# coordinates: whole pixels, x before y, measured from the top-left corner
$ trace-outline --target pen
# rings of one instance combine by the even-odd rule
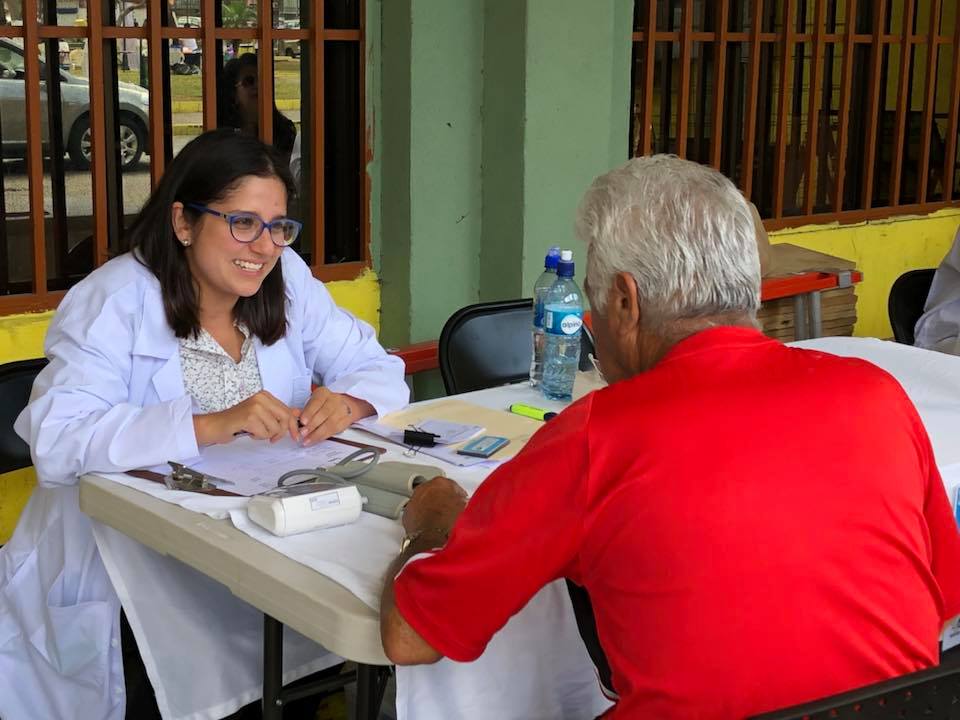
[[[541,421],[548,421],[557,415],[557,413],[532,406],[524,404],[515,403],[509,406],[509,412]]]

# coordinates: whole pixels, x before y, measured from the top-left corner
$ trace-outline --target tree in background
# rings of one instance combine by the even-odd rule
[[[257,10],[255,5],[251,5],[245,0],[225,0],[222,5],[222,27],[229,27],[239,28],[248,27],[255,27],[257,23]],[[231,42],[234,58],[239,54],[240,44],[240,40],[232,40]]]

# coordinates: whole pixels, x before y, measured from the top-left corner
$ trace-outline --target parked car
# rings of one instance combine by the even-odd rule
[[[291,58],[299,58],[301,54],[301,45],[299,40],[276,40],[276,55],[285,56]],[[300,29],[300,19],[282,19],[277,22],[277,27],[283,29]]]
[[[27,133],[25,114],[24,61],[22,45],[14,39],[0,39],[0,114],[3,158],[25,157]],[[88,80],[59,69],[63,132],[63,141],[72,162],[79,170],[90,167],[91,155],[90,105]],[[135,167],[147,149],[147,134],[149,111],[149,94],[145,89],[129,83],[119,82],[118,92],[119,110],[119,136],[122,170]],[[45,153],[49,153],[48,115],[46,105],[46,69],[41,61],[41,134]]]
[[[301,53],[300,40],[278,40],[276,53],[290,58],[299,58]]]

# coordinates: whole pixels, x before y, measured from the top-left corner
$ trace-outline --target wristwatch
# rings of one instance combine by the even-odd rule
[[[403,539],[401,545],[401,554],[405,552],[411,544],[422,536],[428,534],[433,533],[438,535],[442,538],[439,546],[444,545],[449,535],[449,530],[443,528],[435,527],[421,529],[408,534]]]

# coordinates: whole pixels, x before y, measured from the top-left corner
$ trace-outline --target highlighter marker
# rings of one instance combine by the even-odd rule
[[[537,420],[544,421],[548,421],[557,415],[557,413],[528,405],[516,403],[509,407],[510,412]]]

